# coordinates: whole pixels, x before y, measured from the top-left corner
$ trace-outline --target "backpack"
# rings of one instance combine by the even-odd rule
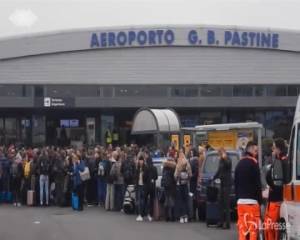
[[[189,178],[187,170],[185,169],[186,170],[182,170],[179,175],[179,180],[180,184],[187,184],[189,180]]]
[[[24,176],[27,178],[30,176],[31,164],[29,161],[25,163],[24,170]]]
[[[110,169],[108,173],[108,183],[113,183],[116,179],[117,181],[117,170],[116,166],[113,166],[116,164],[111,162]]]
[[[130,181],[133,179],[134,175],[135,168],[134,164],[133,164],[130,162],[126,162],[126,166],[125,164],[123,174],[124,180],[125,182]]]
[[[98,165],[98,176],[104,177],[106,174],[106,163],[103,159],[103,161],[100,161]]]

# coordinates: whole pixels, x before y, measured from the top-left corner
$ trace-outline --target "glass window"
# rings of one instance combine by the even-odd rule
[[[221,87],[219,86],[209,85],[211,86],[201,86],[200,91],[200,95],[205,97],[208,96],[221,96]]]
[[[116,87],[115,90],[115,96],[118,97],[130,96],[133,95],[133,91],[131,91],[128,87],[124,86],[120,87]]]
[[[284,96],[288,95],[286,93],[286,86],[284,85],[279,85],[277,86],[268,86],[267,89],[267,96]]]
[[[298,96],[298,87],[296,86],[288,86],[288,96]]]
[[[34,96],[37,97],[44,97],[44,87],[42,86],[38,86],[38,85],[34,87]]]
[[[173,87],[171,91],[171,96],[176,97],[184,97],[185,95],[184,87],[180,87],[180,86],[178,87]]]
[[[23,86],[21,85],[0,85],[0,96],[3,97],[23,97]]]
[[[6,143],[8,144],[15,143],[17,138],[17,122],[16,118],[5,118],[5,123]]]
[[[113,97],[113,88],[111,87],[102,87],[103,95],[103,97]]]
[[[196,86],[192,87],[186,87],[185,90],[185,96],[188,97],[198,97],[198,87]]]
[[[265,87],[263,86],[255,86],[254,89],[254,95],[257,96],[265,96]]]
[[[166,97],[167,95],[167,87],[163,86],[151,86],[147,85],[133,86],[128,86],[124,85],[126,86],[118,86],[114,89],[116,89],[116,96],[119,97]]]
[[[222,86],[222,96],[228,97],[232,97],[233,95],[233,86]]]
[[[253,95],[252,90],[253,90],[251,86],[245,86],[241,85],[239,86],[234,86],[233,89],[233,96],[239,96],[243,97],[247,96],[251,96]]]
[[[98,87],[94,85],[48,85],[47,88],[47,96],[52,97],[94,97],[99,96]]]

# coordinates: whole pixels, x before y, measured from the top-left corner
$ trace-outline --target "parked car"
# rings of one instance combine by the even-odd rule
[[[211,151],[207,153],[207,154],[202,166],[201,172],[200,185],[197,190],[198,215],[201,220],[205,220],[206,198],[207,188],[211,183],[212,180],[218,169],[220,159],[219,158],[218,151]],[[240,156],[239,152],[235,151],[226,151],[228,156],[232,161],[232,187],[230,195],[231,201],[231,207],[233,215],[234,217],[235,215],[235,211],[236,203],[234,187],[234,171],[240,158]],[[221,183],[217,182],[216,187],[220,188],[220,184]]]
[[[156,187],[160,189],[161,187],[162,172],[163,168],[163,162],[167,160],[167,159],[162,151],[158,150],[151,152],[152,162],[153,160],[153,165],[157,168],[158,178],[156,182]]]
[[[167,160],[165,157],[161,157],[157,158],[153,158],[153,165],[157,168],[158,178],[156,181],[156,186],[157,188],[161,188],[162,170],[163,172],[163,162]]]

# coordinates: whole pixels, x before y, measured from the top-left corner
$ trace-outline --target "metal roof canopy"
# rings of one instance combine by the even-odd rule
[[[174,110],[170,109],[158,109],[142,108],[135,113],[134,119],[131,133],[136,135],[139,134],[148,134],[171,133],[175,133],[180,132],[181,128],[180,121],[178,116]]]

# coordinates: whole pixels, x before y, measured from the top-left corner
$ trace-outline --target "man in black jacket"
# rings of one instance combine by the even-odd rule
[[[238,212],[238,222],[239,240],[245,240],[249,236],[249,240],[257,240],[258,234],[258,230],[260,218],[260,206],[262,199],[262,193],[261,180],[259,166],[257,159],[258,152],[258,148],[256,143],[250,141],[247,145],[245,155],[239,162],[235,170],[235,190],[237,198]]]
[[[232,162],[230,158],[228,156],[225,150],[226,149],[221,148],[219,151],[219,166],[217,172],[214,177],[214,181],[216,179],[220,179],[221,183],[220,196],[219,200],[220,214],[220,221],[218,225],[218,227],[225,229],[230,229],[230,194],[232,182]]]
[[[153,164],[152,157],[151,157],[149,152],[147,150],[144,155],[145,156],[146,162],[148,169],[149,173],[148,182],[146,183],[145,194],[145,202],[146,206],[149,206],[148,213],[148,219],[151,223],[153,216],[154,204],[156,185],[156,181],[158,177],[157,169]],[[149,204],[147,204],[148,202],[149,200]]]

